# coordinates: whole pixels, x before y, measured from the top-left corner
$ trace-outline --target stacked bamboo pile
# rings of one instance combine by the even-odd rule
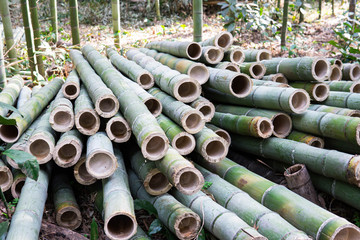
[[[232,46],[232,35],[223,32],[201,43],[164,41],[148,43],[145,48],[129,50],[124,57],[110,47],[106,51],[107,59],[88,44],[80,50],[71,50],[69,54],[75,68],[64,82],[57,78],[30,96],[28,88],[12,92],[14,100],[20,94],[17,107],[21,114],[13,113],[8,117],[15,120],[17,125],[0,125],[0,139],[12,144],[11,148],[32,153],[42,166],[38,182],[25,177],[11,158],[5,159],[12,169],[0,161],[2,191],[10,189],[14,197],[21,196],[6,239],[38,239],[48,187],[53,195],[57,224],[75,230],[81,223],[81,214],[67,175],[51,166],[51,162],[64,169],[71,169],[77,182],[84,186],[102,180],[102,189],[98,194],[106,235],[111,239],[136,239],[144,234],[137,224],[132,198],[145,199],[155,207],[159,219],[178,239],[192,239],[198,236],[202,226],[218,239],[320,239],[360,239],[360,230],[353,224],[282,186],[269,181],[226,158],[230,146],[234,149],[291,165],[298,163],[305,164],[310,171],[326,181],[337,181],[352,191],[339,199],[349,203],[354,195],[359,198],[360,176],[360,159],[356,154],[360,148],[359,105],[360,93],[356,93],[360,76],[360,67],[356,64],[341,64],[333,59],[316,58],[272,59],[268,50],[243,50]],[[133,140],[137,142],[137,149],[121,153],[119,144]],[[205,192],[203,187],[205,182],[209,183]],[[193,152],[191,161],[187,156]]]

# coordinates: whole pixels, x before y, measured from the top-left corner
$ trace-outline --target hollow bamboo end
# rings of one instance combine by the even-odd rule
[[[79,131],[81,133],[85,135],[93,135],[99,130],[100,126],[100,119],[96,112],[92,109],[86,109],[88,110],[83,110],[78,113],[75,117],[75,123],[76,127]]]
[[[303,171],[307,171],[304,164],[296,164],[286,169],[285,173],[284,171],[284,176],[287,178],[292,178],[303,174]]]
[[[358,110],[352,110],[348,112],[347,116],[354,117],[360,117],[360,111]]]
[[[228,32],[221,32],[216,36],[215,41],[215,46],[223,49],[224,50],[228,49],[233,43],[233,36]]]
[[[261,49],[261,51],[260,49],[257,55],[257,61],[268,60],[272,59],[272,56],[270,51],[265,49]]]
[[[49,137],[46,136],[40,133],[34,135],[29,139],[28,144],[25,150],[34,156],[35,156],[39,164],[44,164],[51,160],[52,159],[55,146],[54,145]]]
[[[256,122],[255,129],[257,136],[261,138],[269,138],[273,133],[273,126],[271,120],[267,118],[261,117],[259,118],[258,118]]]
[[[120,117],[113,117],[107,122],[106,127],[106,131],[107,135],[111,141],[113,141],[117,143],[121,143],[126,142],[130,139],[131,135],[131,129],[127,122],[124,118]]]
[[[62,88],[62,92],[65,98],[70,99],[68,100],[73,100],[77,98],[80,92],[80,88],[77,84],[70,82],[66,82],[68,83],[64,83]]]
[[[201,154],[204,158],[206,160],[209,162],[220,162],[221,160],[225,158],[228,152],[228,143],[222,138],[218,136],[209,139],[204,142],[202,146],[201,153]]]
[[[59,106],[52,111],[49,118],[49,121],[53,129],[58,132],[65,132],[69,131],[73,128],[74,124],[74,115],[73,110],[69,108],[64,106]]]
[[[20,169],[17,163],[11,158],[7,156],[6,155],[6,160],[8,164],[12,167],[16,169]],[[25,149],[27,148],[23,145],[14,144],[10,149],[18,150],[23,151],[27,150]]]
[[[188,58],[192,60],[198,60],[201,56],[202,49],[200,45],[201,44],[195,43],[197,42],[194,42],[190,43],[187,47],[186,51],[187,55]]]
[[[264,76],[266,72],[266,68],[264,64],[260,63],[254,63],[250,66],[249,71],[251,76],[255,79],[260,79]]]
[[[13,184],[13,176],[11,171],[8,167],[4,166],[1,166],[0,169],[0,186],[2,191],[4,192],[11,188],[12,184]]]
[[[243,98],[249,95],[252,89],[253,83],[249,76],[245,74],[239,73],[238,75],[233,78],[230,82],[230,90],[232,94],[233,95],[239,98]]]
[[[190,77],[198,81],[200,85],[201,85],[207,82],[209,78],[210,75],[208,70],[205,65],[198,63],[196,63],[189,67],[188,74]]]
[[[204,178],[201,173],[200,171],[193,167],[186,167],[184,168],[183,168],[175,174],[174,179],[174,186],[182,193],[187,195],[191,195],[199,191],[200,191],[204,184]]]
[[[150,98],[144,102],[147,108],[154,117],[156,117],[160,115],[162,111],[162,105],[160,101],[158,99],[154,98]]]
[[[20,136],[19,136],[20,134],[18,126],[14,125],[1,125],[0,128],[0,136],[1,140],[7,143],[13,143],[17,141]]]
[[[201,220],[199,216],[195,213],[191,212],[187,212],[178,216],[175,222],[174,227],[176,236],[180,239],[187,240],[194,239],[197,235],[200,230],[201,224]]]
[[[340,67],[336,65],[332,65],[330,70],[329,81],[340,81],[342,78],[342,72]]]
[[[156,168],[155,168],[151,170],[150,170],[143,182],[144,187],[147,192],[151,195],[157,196],[160,195],[164,194],[170,190],[172,186],[167,177]]]
[[[328,61],[324,58],[317,58],[313,60],[312,67],[311,71],[313,76],[314,80],[318,81],[322,81],[326,80],[329,76],[331,67],[329,61]]]
[[[230,134],[226,131],[222,129],[218,129],[214,131],[217,135],[223,138],[228,144],[229,147],[231,143],[231,138]]]
[[[297,89],[291,96],[289,99],[289,105],[292,112],[297,113],[302,113],[306,111],[310,105],[310,99],[309,95],[305,90],[301,89]]]
[[[86,164],[85,163],[86,159],[85,157],[81,157],[74,167],[74,176],[77,181],[78,182],[83,185],[90,185],[96,182],[97,179],[90,175],[86,168]]]
[[[55,220],[56,218],[56,223],[60,226],[67,228],[71,230],[75,230],[76,229],[80,226],[82,221],[82,217],[80,212],[79,209],[73,206],[67,206],[58,210],[56,213]]]
[[[240,69],[236,64],[230,63],[224,68],[227,70],[240,73]]]
[[[278,113],[272,118],[273,130],[273,135],[279,138],[283,138],[287,137],[290,133],[292,129],[292,121],[290,116],[286,114],[282,113]]]
[[[172,141],[172,147],[176,150],[177,150],[179,154],[183,155],[187,155],[191,153],[195,148],[196,144],[195,139],[192,135],[186,132],[181,132],[174,137]]]
[[[178,82],[174,88],[174,92],[175,98],[179,101],[186,103],[192,102],[198,98],[200,96],[201,92],[201,87],[199,83],[194,79],[189,78],[191,79],[184,79]]]
[[[128,239],[132,237],[136,232],[137,226],[136,220],[133,216],[126,213],[117,212],[110,216],[105,220],[104,227],[105,234],[111,239]]]
[[[353,64],[350,69],[349,76],[350,74],[350,78],[352,81],[356,81],[360,80],[360,65],[358,64]]]
[[[339,67],[341,71],[343,68],[343,62],[342,61],[338,59],[334,59],[333,65],[335,65]]]
[[[102,117],[105,118],[109,118],[115,115],[119,110],[119,103],[115,96],[113,95],[105,95],[98,99],[95,103],[95,109],[98,114]]]
[[[209,46],[204,53],[204,55],[203,55],[208,63],[211,64],[216,64],[220,62],[223,58],[224,57],[224,53],[222,49],[215,47]]]
[[[148,73],[144,73],[140,75],[139,75],[137,79],[137,83],[143,88],[145,89],[149,89],[154,86],[154,79],[152,74]]]
[[[185,114],[184,115],[181,120],[181,124],[182,126],[188,133],[193,134],[197,133],[202,130],[202,128],[205,126],[205,122],[203,114],[199,111],[194,109],[194,110],[189,111]]]
[[[163,134],[156,133],[152,133],[147,136],[144,140],[141,145],[141,151],[144,157],[145,158],[149,160],[154,161],[158,160],[164,157],[169,147],[169,142],[165,135]]]
[[[239,49],[235,49],[231,51],[230,56],[230,61],[235,64],[239,64],[243,63],[245,59],[245,55],[243,51]]]
[[[336,229],[336,230],[331,237],[330,240],[344,240],[342,239],[351,240],[355,240],[360,239],[360,232],[359,228],[352,224],[346,224]]]
[[[351,86],[350,88],[350,92],[355,93],[360,93],[360,81],[356,81],[358,82],[354,82]]]
[[[86,157],[86,161],[85,162],[88,173],[97,179],[103,179],[108,177],[112,175],[115,171],[117,167],[117,161],[116,157],[112,154],[106,151],[100,150],[98,150],[93,152]]]
[[[16,178],[13,182],[11,186],[11,194],[13,197],[14,198],[19,198],[21,193],[21,191],[24,185],[26,180],[26,176],[24,176],[22,177]]]
[[[275,82],[284,83],[284,84],[288,84],[288,81],[285,76],[281,73],[277,73],[276,75],[275,73],[272,80]]]
[[[203,118],[205,122],[210,122],[213,117],[214,117],[215,111],[215,106],[209,101],[203,101],[205,102],[200,102],[195,108],[203,114]]]
[[[328,97],[329,96],[330,90],[329,86],[326,84],[320,83],[322,84],[315,84],[312,90],[312,95],[314,99],[315,100],[319,102],[325,101]]]
[[[72,140],[66,140],[56,145],[53,155],[54,160],[57,165],[63,168],[67,168],[72,166],[76,164],[79,159],[80,159],[82,151],[82,143]]]

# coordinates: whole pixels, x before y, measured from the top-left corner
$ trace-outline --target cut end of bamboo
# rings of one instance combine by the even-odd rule
[[[79,131],[80,132],[85,135],[93,135],[99,130],[100,126],[100,119],[96,112],[95,111],[91,109],[86,109],[88,110],[80,111],[75,117],[75,123],[76,127]]]
[[[167,177],[156,168],[153,168],[147,175],[143,182],[144,187],[147,192],[151,195],[157,196],[160,195],[164,194],[170,190],[172,186],[170,182],[168,181]]]
[[[11,194],[13,197],[14,198],[19,198],[21,193],[21,191],[25,183],[26,178],[25,174],[23,177],[20,177],[14,180],[13,184],[11,186]]]
[[[228,49],[233,43],[233,36],[228,32],[220,32],[216,37],[215,42],[215,46],[223,49],[224,50]]]
[[[145,158],[149,160],[154,161],[158,160],[164,157],[169,147],[169,142],[165,135],[160,134],[156,133],[152,133],[147,136],[143,142],[141,146],[141,151],[144,157]]]
[[[348,225],[344,225],[336,229],[336,230],[331,237],[330,240],[344,240],[342,239],[351,240],[355,240],[360,239],[360,230],[355,225],[351,224],[346,224]]]
[[[192,78],[198,81],[200,85],[201,85],[207,82],[209,78],[209,72],[206,66],[202,64],[198,63],[195,63],[190,67],[188,71],[188,75]]]
[[[230,56],[230,61],[235,64],[240,64],[244,62],[245,58],[245,56],[243,51],[239,49],[235,49],[231,51]]]
[[[186,52],[189,59],[194,60],[198,60],[201,56],[202,49],[200,45],[198,43],[194,42],[190,43],[187,47]]]
[[[65,132],[69,131],[73,128],[74,122],[74,114],[72,110],[67,107],[61,106],[59,106],[52,111],[49,118],[49,121],[53,129],[58,132]]]
[[[227,70],[240,73],[240,69],[236,64],[230,63],[224,68]]]
[[[177,150],[179,154],[183,155],[187,155],[191,153],[195,148],[196,144],[195,139],[192,135],[186,132],[181,132],[174,137],[172,141],[172,147],[176,150]]]
[[[200,84],[196,80],[190,79],[184,79],[180,81],[179,81],[174,88],[174,93],[177,100],[182,102],[187,103],[191,102],[195,100],[200,96],[201,92],[201,88]]]
[[[360,65],[358,64],[353,64],[350,69],[349,76],[350,74],[350,79],[354,81],[358,81],[360,78]]]
[[[86,163],[85,165],[86,157],[84,156],[80,158],[80,159],[76,164],[74,167],[74,176],[77,181],[78,182],[83,185],[90,185],[96,182],[97,179],[90,175],[86,168]]]
[[[342,72],[340,67],[336,65],[332,65],[330,71],[329,81],[340,81],[342,78]]]
[[[158,99],[154,98],[150,98],[144,102],[147,108],[154,117],[156,117],[160,115],[162,111],[162,105],[160,101]]]
[[[228,144],[230,147],[231,142],[231,138],[230,134],[226,131],[222,129],[218,128],[220,129],[215,130],[214,132],[219,136],[223,138]]]
[[[104,225],[104,229],[107,236],[111,239],[128,239],[136,233],[137,226],[136,219],[135,220],[133,216],[127,215],[129,214],[119,212],[111,216],[105,221]]]
[[[360,93],[360,81],[358,82],[359,81],[355,82],[354,82],[350,88],[350,92],[355,93]]]
[[[274,82],[285,83],[283,84],[288,84],[288,81],[285,76],[281,73],[276,73],[278,74],[274,74],[273,79]]]
[[[272,59],[272,56],[270,51],[265,49],[261,49],[260,51],[259,49],[259,52],[257,56],[257,61],[268,60]]]
[[[273,135],[279,138],[283,138],[287,137],[290,133],[292,129],[292,121],[290,116],[286,114],[282,113],[278,113],[280,114],[276,114],[272,119],[273,129]]]
[[[1,125],[0,128],[0,136],[1,140],[2,140],[7,143],[13,143],[17,141],[19,137],[19,130],[17,126],[15,125]]]
[[[260,116],[257,120],[256,125],[256,129],[255,127],[258,137],[263,138],[269,138],[273,133],[273,126],[271,120],[267,118],[261,117]]]
[[[323,81],[327,79],[329,77],[330,73],[330,62],[323,58],[316,58],[318,59],[314,59],[311,70],[312,72],[313,78],[318,81]]]
[[[0,187],[3,192],[4,192],[11,188],[11,187],[13,183],[13,176],[11,171],[8,167],[4,166],[1,166],[0,169]]]
[[[203,53],[204,58],[205,58],[207,63],[212,64],[216,64],[220,62],[223,58],[224,57],[224,53],[222,49],[216,47],[210,46],[205,50],[206,49],[202,50],[206,52]]]
[[[211,138],[204,142],[204,143],[201,150],[201,154],[204,158],[206,160],[209,162],[218,162],[225,158],[228,152],[228,144],[224,139],[219,136],[217,137]]]
[[[106,95],[102,97],[98,99],[98,100],[95,104],[95,109],[100,116],[104,118],[109,118],[113,116],[118,112],[119,108],[119,103],[115,96],[111,95]]]
[[[80,212],[79,209],[73,206],[68,206],[62,208],[56,212],[56,223],[60,226],[67,228],[71,230],[74,230],[80,226],[82,221],[82,217]]]
[[[81,143],[71,140],[65,140],[61,142],[62,143],[56,145],[55,150],[53,156],[55,163],[59,166],[63,168],[67,168],[72,166],[75,165],[80,158],[81,157],[82,149]]]
[[[312,95],[314,99],[315,100],[319,102],[325,101],[328,97],[330,92],[330,89],[328,85],[326,84],[320,83],[322,84],[318,84],[314,85],[313,89],[312,90]]]
[[[203,118],[205,122],[210,122],[213,117],[215,113],[215,106],[209,101],[202,101],[204,102],[200,102],[197,106],[196,109],[202,113],[203,114]]]
[[[139,74],[137,81],[137,82],[141,87],[145,89],[149,89],[154,86],[154,80],[153,76],[149,73],[144,73],[140,75]]]
[[[348,116],[353,117],[360,117],[360,111],[358,110],[353,110],[349,111],[350,112],[346,115]]]
[[[105,151],[99,150],[92,152],[88,157],[87,155],[86,164],[86,168],[89,174],[98,179],[103,179],[108,177],[112,175],[115,171],[117,167],[117,161],[115,156]]]
[[[338,59],[334,59],[333,65],[335,65],[339,67],[341,71],[343,68],[343,62],[342,61]]]
[[[305,112],[308,108],[310,104],[310,98],[307,92],[306,91],[301,89],[297,89],[292,95],[289,100],[289,105],[292,112],[297,113],[301,113]]]
[[[308,143],[308,145],[319,148],[324,148],[324,146],[325,144],[323,139],[319,138],[316,137],[316,138],[311,139]]]
[[[26,146],[26,151],[35,156],[39,164],[44,164],[46,163],[52,159],[55,146],[47,136],[40,134],[36,134],[38,135],[34,135],[29,139],[27,147]]]
[[[203,114],[199,112],[200,111],[194,109],[194,110],[189,111],[183,116],[181,120],[182,126],[185,130],[187,132],[191,134],[194,134],[199,132],[200,131],[201,131],[205,124],[204,118]]]
[[[201,173],[200,171],[193,167],[186,167],[184,168],[183,168],[175,174],[174,179],[174,184],[177,189],[178,190],[182,193],[187,195],[191,195],[199,191],[200,191],[204,184],[204,178]]]
[[[230,90],[232,94],[233,95],[239,98],[243,98],[249,95],[252,89],[252,85],[253,85],[252,81],[249,77],[249,76],[245,74],[240,73],[232,79],[230,83]]]
[[[249,71],[251,76],[256,79],[260,79],[264,76],[266,72],[266,68],[264,64],[260,63],[254,63],[250,65]]]
[[[201,225],[201,220],[199,216],[195,213],[191,212],[187,212],[177,217],[174,226],[176,236],[180,239],[188,240],[193,239],[196,237],[200,229]]]
[[[120,117],[113,117],[107,122],[106,127],[106,131],[107,135],[111,141],[113,141],[117,143],[121,143],[126,142],[130,139],[131,135],[131,129],[127,122],[124,118]]]
[[[77,98],[80,92],[80,87],[77,85],[71,82],[67,82],[65,83],[64,83],[62,88],[62,92],[66,99],[73,100]]]

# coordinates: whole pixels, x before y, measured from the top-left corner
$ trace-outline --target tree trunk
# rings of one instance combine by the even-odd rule
[[[302,0],[301,3],[299,10],[300,15],[299,22],[300,23],[302,23],[304,20],[304,15],[301,10],[302,9],[304,9],[304,0]]]
[[[322,0],[320,0],[318,1],[319,7],[319,15],[318,19],[321,19],[322,15]]]
[[[335,16],[335,0],[332,0],[332,16]]]
[[[120,4],[119,0],[112,0],[112,16],[113,28],[114,40],[114,44],[117,49],[120,49],[121,45],[121,33],[120,8]]]
[[[50,1],[51,15],[51,22],[53,31],[55,35],[55,44],[57,43],[58,39],[58,29],[57,12],[57,2],[56,0],[52,0]]]
[[[352,19],[354,19],[356,7],[356,0],[350,0],[349,3],[349,17]]]
[[[80,42],[79,29],[78,10],[78,5],[77,0],[71,0],[69,1],[70,13],[70,20],[72,36],[72,41],[74,46],[80,47]]]
[[[1,32],[0,30],[0,88],[3,89],[5,87],[6,83],[6,78],[5,65],[3,49],[2,30]]]
[[[202,40],[202,34],[203,16],[203,0],[193,0],[193,38],[194,42],[201,42]]]
[[[283,15],[283,20],[281,32],[281,47],[285,47],[286,45],[286,36],[287,28],[288,12],[289,0],[284,0]]]
[[[155,0],[156,14],[158,20],[162,19],[161,18],[160,9],[160,0]]]

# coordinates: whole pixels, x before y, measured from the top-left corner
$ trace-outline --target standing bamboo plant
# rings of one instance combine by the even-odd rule
[[[70,13],[70,21],[72,36],[72,41],[74,46],[80,46],[80,40],[79,29],[78,10],[78,5],[77,0],[71,0],[69,1]]]
[[[288,12],[289,0],[284,0],[283,15],[283,19],[281,33],[281,47],[285,47],[286,45],[286,36],[287,28]]]
[[[120,49],[121,43],[121,27],[120,20],[121,22],[120,13],[120,5],[119,0],[113,0],[111,1],[112,5],[112,14],[113,30],[115,47],[118,49]]]
[[[50,0],[51,17],[52,32],[53,31],[55,35],[55,37],[54,42],[57,43],[58,39],[58,29],[57,12],[57,0]]]
[[[203,0],[193,0],[193,41],[197,42],[201,42],[202,40],[202,31],[203,19]]]
[[[2,35],[2,31],[0,31],[0,88],[3,89],[5,87],[6,83],[6,79],[5,64],[3,50],[3,44]]]

